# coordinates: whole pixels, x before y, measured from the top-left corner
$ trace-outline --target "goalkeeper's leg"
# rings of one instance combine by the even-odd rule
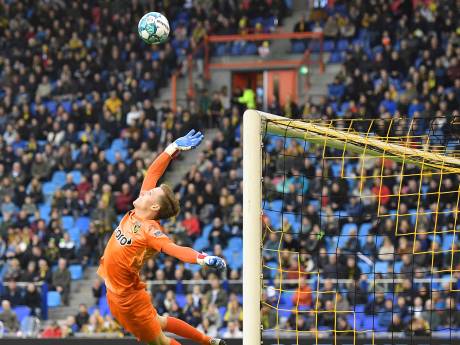
[[[158,316],[161,327],[163,331],[169,332],[194,341],[202,345],[226,345],[225,341],[207,336],[192,326],[185,322],[177,318],[171,317]],[[174,345],[176,344],[170,343]]]

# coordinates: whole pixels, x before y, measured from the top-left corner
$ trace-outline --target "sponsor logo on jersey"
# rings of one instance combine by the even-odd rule
[[[161,237],[166,236],[162,231],[152,226],[149,229],[149,231],[153,236],[157,238]]]
[[[122,232],[120,228],[121,227],[117,227],[115,231],[115,237],[119,244],[123,246],[128,246],[132,244],[132,239],[124,234]]]
[[[138,233],[139,229],[140,229],[141,225],[138,221],[136,221],[132,230],[132,231],[134,234]]]

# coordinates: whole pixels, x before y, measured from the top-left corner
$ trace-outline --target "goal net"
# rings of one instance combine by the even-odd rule
[[[348,344],[358,343],[364,339],[371,345],[384,339],[386,344],[416,344],[422,336],[431,344],[442,338],[444,344],[460,343],[460,262],[458,212],[460,182],[460,121],[456,117],[316,120],[293,120],[249,109],[244,115],[243,138],[244,245],[243,250],[244,345],[255,345],[266,339],[268,344],[318,344],[327,339],[334,344],[347,339]]]

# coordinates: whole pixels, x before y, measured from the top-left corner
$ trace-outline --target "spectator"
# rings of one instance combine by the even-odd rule
[[[25,304],[24,303],[24,299],[23,292],[17,285],[16,281],[14,280],[9,280],[7,286],[4,291],[2,295],[2,300],[5,300],[9,302],[11,306],[15,307],[16,306]]]
[[[312,290],[310,286],[307,282],[305,278],[306,277],[301,277],[299,282],[299,286],[294,294],[292,298],[292,301],[294,305],[310,307],[312,304]]]
[[[243,335],[240,329],[239,328],[239,324],[237,321],[233,321],[228,323],[227,328],[223,335],[223,338],[228,339],[233,339],[238,338],[236,339],[242,338]]]
[[[211,287],[211,289],[206,293],[206,297],[211,304],[215,304],[218,307],[222,307],[226,305],[227,301],[227,295],[226,291],[221,288],[219,279],[215,274],[211,274],[208,279]]]
[[[2,310],[0,313],[0,320],[3,324],[5,330],[9,333],[14,333],[18,331],[19,329],[19,323],[15,312],[11,309],[11,305],[9,301],[7,300],[2,300]]]
[[[55,321],[53,321],[49,326],[45,327],[45,328],[41,334],[41,338],[61,338],[63,337],[63,333],[61,328],[57,322]]]
[[[58,262],[58,266],[56,270],[52,275],[52,284],[56,291],[60,293],[64,305],[69,305],[69,296],[71,284],[71,276],[69,271],[67,267],[67,262],[64,258],[60,258]]]
[[[79,307],[79,311],[75,317],[76,323],[78,327],[79,330],[81,330],[83,326],[84,325],[88,323],[89,319],[89,314],[87,308],[88,307],[84,304],[80,304]]]
[[[42,298],[34,283],[28,283],[26,289],[24,299],[24,305],[28,306],[31,310],[31,315],[39,317],[41,317]]]
[[[242,308],[239,303],[236,297],[236,295],[231,295],[230,300],[228,304],[226,312],[224,316],[224,321],[228,324],[229,322],[236,321],[242,322],[243,318],[242,312],[243,314]]]
[[[217,327],[213,324],[210,323],[209,319],[208,319],[205,317],[203,317],[202,322],[198,325],[197,329],[207,335],[211,337],[217,337],[218,335],[218,331]]]

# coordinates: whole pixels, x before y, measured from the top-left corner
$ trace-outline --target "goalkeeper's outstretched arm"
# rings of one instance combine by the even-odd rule
[[[149,167],[141,187],[141,192],[147,191],[156,187],[158,181],[164,173],[170,162],[180,151],[185,151],[190,150],[196,147],[200,144],[204,137],[199,131],[191,130],[188,134],[183,137],[181,137],[176,140],[167,147],[163,153],[161,153]]]
[[[162,252],[173,257],[174,257],[183,262],[194,264],[200,264],[198,265],[214,268],[221,270],[226,268],[226,263],[222,258],[215,256],[209,256],[203,253],[200,253],[189,247],[179,246],[171,242],[162,247]]]

